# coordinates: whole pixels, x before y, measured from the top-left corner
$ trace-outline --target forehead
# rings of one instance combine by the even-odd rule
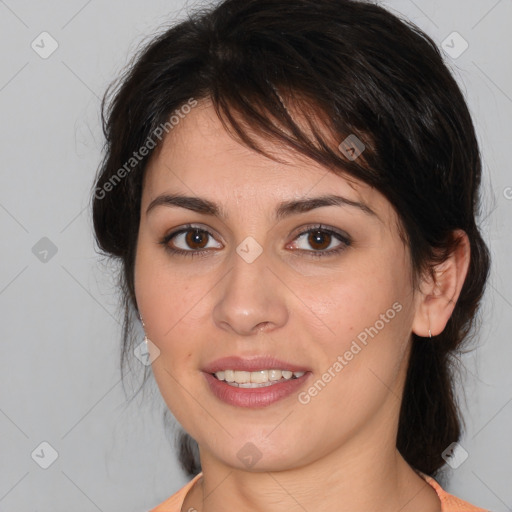
[[[278,161],[261,154],[243,145],[227,132],[210,101],[202,101],[194,108],[169,132],[153,155],[147,167],[143,193],[143,204],[147,204],[152,198],[161,193],[174,192],[211,198],[222,202],[234,198],[239,206],[242,201],[262,203],[271,203],[289,199],[327,194],[339,194],[355,201],[363,201],[384,216],[394,215],[391,206],[381,193],[369,185],[346,174],[337,174],[316,162],[293,150],[266,140],[262,143],[265,151],[276,157]]]

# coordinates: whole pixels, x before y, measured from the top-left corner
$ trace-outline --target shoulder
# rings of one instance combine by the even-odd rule
[[[181,512],[181,508],[183,504],[185,498],[188,492],[197,481],[201,478],[202,474],[201,472],[190,481],[184,486],[171,496],[163,502],[148,512]]]
[[[420,475],[436,492],[441,503],[441,512],[489,512],[487,509],[480,508],[446,492],[435,479],[427,475],[420,473]]]

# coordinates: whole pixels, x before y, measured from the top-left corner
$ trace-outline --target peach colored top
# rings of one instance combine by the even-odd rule
[[[477,507],[458,498],[444,491],[437,481],[425,474],[421,474],[422,478],[436,491],[441,503],[441,512],[489,512],[488,510]],[[180,512],[186,495],[195,483],[202,476],[201,472],[174,494],[158,506],[148,512]]]

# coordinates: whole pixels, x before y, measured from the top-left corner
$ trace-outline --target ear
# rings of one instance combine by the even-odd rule
[[[423,277],[421,281],[416,310],[411,330],[420,337],[429,337],[429,328],[432,336],[440,334],[444,329],[454,309],[467,274],[470,260],[470,244],[466,233],[462,230],[455,230],[452,235],[458,240],[458,244],[446,260],[434,267],[433,272],[434,278],[430,275]]]

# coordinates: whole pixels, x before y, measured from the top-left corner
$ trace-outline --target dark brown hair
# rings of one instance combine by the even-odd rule
[[[326,166],[332,173],[346,173],[378,189],[397,210],[404,239],[410,249],[415,279],[447,256],[457,244],[452,231],[462,228],[469,236],[471,255],[469,271],[453,313],[444,331],[428,341],[412,334],[412,349],[400,413],[397,446],[411,467],[432,475],[443,465],[442,451],[461,436],[461,423],[453,387],[452,357],[470,337],[489,271],[489,253],[477,226],[481,160],[474,128],[465,100],[434,42],[416,26],[371,3],[351,0],[227,0],[196,13],[157,36],[139,53],[115,87],[106,92],[102,107],[106,148],[92,198],[94,228],[99,249],[121,263],[120,282],[125,310],[121,362],[121,373],[134,346],[137,306],[134,291],[134,265],[144,170],[153,150],[143,157],[133,156],[189,100],[210,99],[224,125],[245,145],[265,154],[260,140],[271,139]],[[180,439],[180,463],[191,476],[200,470],[195,441],[184,433]],[[355,135],[367,146],[361,158],[349,159],[331,140],[342,142],[348,135]],[[303,113],[310,126],[301,126],[290,116],[286,101]]]

